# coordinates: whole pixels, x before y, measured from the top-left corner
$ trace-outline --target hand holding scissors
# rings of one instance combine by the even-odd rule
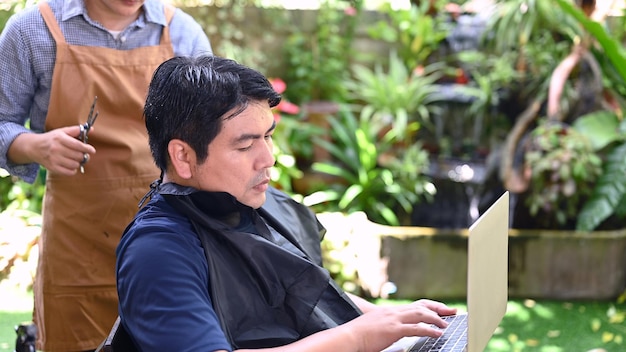
[[[81,139],[85,145],[88,141],[88,134],[91,128],[94,124],[96,119],[98,116],[99,112],[97,111],[94,112],[97,101],[97,96],[95,96],[92,104],[87,118],[87,122],[79,125],[80,129],[79,139]],[[83,159],[80,165],[80,172],[84,174],[84,164],[89,160],[89,155],[85,153],[83,156]]]

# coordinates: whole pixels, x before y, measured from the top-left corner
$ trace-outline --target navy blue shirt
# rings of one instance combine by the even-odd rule
[[[122,238],[117,250],[117,284],[119,296],[119,313],[123,324],[140,350],[147,351],[199,351],[232,350],[225,337],[213,308],[209,292],[208,264],[200,241],[186,218],[178,213],[158,194],[154,194],[152,199],[138,214],[135,221]]]

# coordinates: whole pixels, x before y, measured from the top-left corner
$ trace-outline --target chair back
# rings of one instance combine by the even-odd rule
[[[102,344],[97,348],[95,352],[138,352],[138,351],[124,327],[121,323],[119,315],[118,316],[109,334]]]

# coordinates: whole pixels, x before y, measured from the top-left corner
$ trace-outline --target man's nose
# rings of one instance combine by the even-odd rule
[[[273,152],[273,145],[270,141],[269,143],[265,143],[265,148],[263,148],[262,155],[261,154],[262,166],[264,168],[269,168],[275,165],[276,161],[276,159]]]

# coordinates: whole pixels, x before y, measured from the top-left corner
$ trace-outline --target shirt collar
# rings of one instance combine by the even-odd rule
[[[155,23],[166,27],[167,24],[164,12],[164,6],[162,2],[157,0],[146,0],[143,5],[145,21]],[[63,8],[61,21],[65,21],[73,17],[86,14],[86,9],[84,5],[84,0],[67,0],[63,2]]]
[[[167,26],[167,23],[164,11],[164,6],[163,2],[156,0],[146,0],[143,6],[144,10],[145,18],[147,22],[150,22],[164,26]]]
[[[63,2],[62,18],[60,20],[65,21],[71,18],[79,15],[83,15],[86,11],[83,0],[67,0]]]

